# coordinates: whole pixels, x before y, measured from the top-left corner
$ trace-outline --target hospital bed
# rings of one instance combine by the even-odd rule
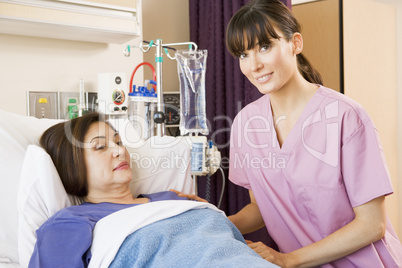
[[[63,207],[73,204],[80,203],[78,199],[67,195],[58,179],[58,175],[49,157],[38,145],[39,138],[43,131],[52,125],[61,122],[61,120],[41,119],[13,114],[0,110],[0,210],[1,214],[0,227],[0,267],[19,267],[20,255],[30,255],[30,248],[35,241],[31,234],[33,229],[37,228],[51,215]],[[187,192],[194,192],[194,185],[188,167],[190,152],[184,143],[173,143],[172,137],[165,137],[161,138],[155,137],[151,145],[151,140],[141,146],[133,146],[129,149],[130,153],[141,156],[141,163],[133,163],[133,177],[137,178],[132,182],[133,193],[137,194],[141,192],[150,193],[172,188]],[[170,166],[167,162],[173,156],[181,160]],[[21,216],[25,217],[25,221],[20,221]],[[21,236],[29,241],[20,240]],[[158,165],[164,164],[162,168]]]
[[[0,211],[1,215],[0,226],[0,268],[27,267],[36,240],[35,231],[44,221],[60,209],[81,202],[78,198],[67,195],[51,160],[44,150],[38,146],[38,140],[43,131],[60,120],[41,119],[13,114],[0,110]],[[141,210],[113,214],[104,221],[97,224],[94,231],[94,238],[91,250],[92,254],[91,265],[95,267],[107,267],[122,254],[119,248],[129,237],[133,236],[129,247],[137,252],[139,248],[154,248],[155,246],[149,238],[149,233],[165,232],[166,223],[164,219],[172,219],[179,215],[187,215],[189,211],[204,208],[202,212],[211,211],[223,213],[210,204],[190,201],[175,201],[185,203],[175,206],[173,210],[170,201],[160,201],[165,203],[156,202],[134,207]],[[157,192],[173,188],[186,193],[194,193],[195,189],[190,170],[190,149],[188,145],[171,137],[154,137],[138,146],[133,145],[128,148],[130,154],[137,154],[136,161],[132,161],[133,178],[132,187],[133,194]],[[199,214],[191,216],[192,224],[213,224],[212,228],[217,230],[216,235],[223,235],[226,231],[231,233],[226,237],[239,236],[236,241],[242,241],[241,234],[229,228],[220,228],[226,225],[209,216]],[[215,258],[224,258],[227,252],[237,252],[235,256],[242,256],[244,251],[250,250],[243,240],[238,249],[231,249],[235,244],[231,239],[222,255],[212,251],[213,246],[196,249],[205,252],[205,256],[212,265]],[[186,250],[197,244],[190,241],[192,245],[184,244],[181,249],[170,245],[166,249],[174,249],[178,252],[171,251],[172,256],[166,255],[164,262],[181,257],[184,261],[188,261]],[[197,238],[190,228],[181,241],[186,237]],[[124,122],[117,123],[117,128],[127,134],[129,130],[121,126]],[[138,221],[133,221],[134,215],[145,215],[152,213]],[[260,267],[275,267],[264,262]],[[244,260],[230,259],[239,264]],[[135,258],[152,258],[144,255]],[[180,217],[175,224],[182,224]],[[182,226],[171,230],[186,229]],[[130,143],[123,135],[124,143]],[[172,158],[180,160],[168,163]],[[123,223],[134,222],[129,226]],[[144,247],[144,242],[151,243]],[[151,207],[158,203],[156,209]],[[138,229],[148,233],[142,234]],[[255,255],[256,263],[259,256]],[[144,254],[154,254],[148,251]],[[206,236],[204,232],[199,236]],[[102,236],[97,233],[108,235]]]

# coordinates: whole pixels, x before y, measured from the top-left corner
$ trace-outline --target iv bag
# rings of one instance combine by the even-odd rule
[[[205,101],[205,78],[206,72],[207,50],[199,50],[195,51],[187,50],[178,50],[176,53],[176,57],[178,69],[178,73],[180,82],[180,128],[181,136],[190,133],[208,135],[209,132],[207,124]]]

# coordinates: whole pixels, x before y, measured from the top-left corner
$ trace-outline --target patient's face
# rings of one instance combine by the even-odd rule
[[[85,163],[87,170],[87,176],[89,195],[99,197],[121,191],[122,188],[129,187],[132,175],[131,169],[129,165],[130,157],[126,149],[123,145],[120,136],[107,124],[103,122],[96,122],[91,125],[84,139],[85,144],[84,155]]]

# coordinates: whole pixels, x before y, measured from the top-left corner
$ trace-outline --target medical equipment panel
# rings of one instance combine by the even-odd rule
[[[94,112],[98,111],[98,93],[96,92],[85,92],[86,106],[87,106],[88,112]]]
[[[163,98],[165,111],[165,115],[166,121],[165,120],[166,127],[178,127],[180,122],[180,93],[178,92],[167,92],[163,94]]]
[[[221,161],[221,155],[216,146],[211,141],[207,141],[207,136],[185,136],[188,140],[191,145],[191,171],[192,175],[201,176],[208,175],[212,175],[219,169]]]
[[[171,136],[175,137],[180,136],[180,131],[179,127],[180,121],[180,92],[168,92],[163,94],[163,99],[165,115],[165,124],[166,130],[168,135]]]
[[[128,86],[125,73],[99,73],[98,76],[98,111],[107,115],[127,115],[128,109]]]
[[[204,175],[207,173],[206,160],[207,138],[204,136],[191,136],[190,139],[192,143],[191,156],[191,171],[192,175]]]
[[[80,110],[81,113],[90,112],[94,112],[98,110],[97,105],[97,92],[58,92],[58,95],[59,119],[72,119],[80,116]]]
[[[45,92],[31,91],[27,91],[27,110],[28,116],[33,116],[39,118],[58,119],[58,92]]]
[[[59,92],[59,118],[62,119],[72,119],[78,117],[79,113],[78,114],[80,102],[79,104],[80,93],[78,92]]]

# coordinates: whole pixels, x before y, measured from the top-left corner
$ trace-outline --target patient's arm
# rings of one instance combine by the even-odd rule
[[[257,230],[265,226],[264,222],[256,201],[253,192],[249,189],[250,199],[252,201],[236,214],[228,217],[240,231],[243,235]]]

